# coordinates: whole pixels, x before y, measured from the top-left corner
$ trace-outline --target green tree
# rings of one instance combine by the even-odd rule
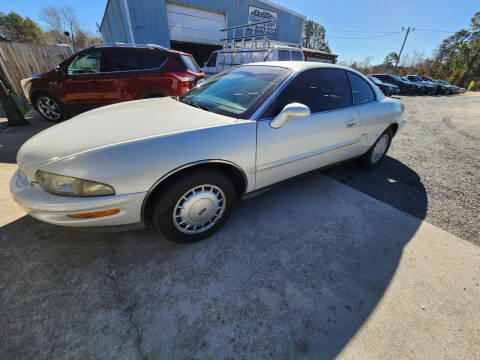
[[[326,31],[324,27],[318,23],[311,20],[306,20],[304,24],[302,39],[302,46],[304,47],[326,52],[331,53],[328,43],[326,39]]]
[[[77,32],[76,39],[76,44],[77,48],[84,48],[93,45],[102,43],[102,39],[99,37],[95,37],[90,34],[89,33],[82,30],[78,30]]]
[[[27,17],[24,18],[13,11],[8,14],[0,13],[0,38],[9,41],[21,42],[38,43],[43,42],[44,34],[42,30],[36,22]]]
[[[459,85],[466,87],[473,80],[478,80],[480,77],[480,11],[473,16],[469,29],[461,29],[444,40],[436,52],[435,61],[432,67],[432,75],[438,77],[448,79]]]
[[[393,67],[395,64],[399,59],[399,55],[395,52],[391,52],[385,57],[384,61],[384,65],[387,67]]]

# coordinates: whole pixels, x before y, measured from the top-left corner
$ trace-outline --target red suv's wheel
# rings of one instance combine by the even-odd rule
[[[59,122],[65,119],[65,112],[62,105],[60,101],[50,94],[45,92],[42,92],[35,95],[33,102],[35,108],[43,117],[49,121],[54,122]]]

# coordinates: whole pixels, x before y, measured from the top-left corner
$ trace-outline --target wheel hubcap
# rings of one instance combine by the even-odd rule
[[[51,120],[58,120],[61,116],[61,110],[58,104],[54,100],[49,97],[45,96],[42,96],[37,99],[37,107],[41,114],[47,118]]]
[[[375,163],[379,161],[385,153],[386,150],[388,146],[389,140],[389,138],[387,134],[383,134],[380,138],[375,145],[371,155],[371,159],[372,163]]]
[[[173,219],[175,226],[180,232],[188,234],[195,234],[203,232],[215,225],[222,218],[226,204],[226,198],[224,193],[218,186],[207,184],[201,185],[191,189],[184,194],[177,203],[173,211]]]

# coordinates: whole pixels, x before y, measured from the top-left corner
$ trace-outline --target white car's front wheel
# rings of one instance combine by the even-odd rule
[[[229,176],[220,171],[212,169],[200,169],[191,171],[187,174],[178,176],[169,182],[156,197],[153,213],[153,222],[158,230],[167,238],[176,242],[194,242],[205,238],[211,235],[223,225],[230,215],[233,206],[237,198],[236,190]]]

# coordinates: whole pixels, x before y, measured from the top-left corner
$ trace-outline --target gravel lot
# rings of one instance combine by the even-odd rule
[[[408,122],[394,140],[387,157],[379,167],[372,171],[360,169],[355,163],[349,163],[324,171],[327,175],[419,218],[424,219],[432,224],[480,246],[480,170],[480,93],[467,94],[469,95],[412,97],[406,96],[397,96],[406,107],[405,116]]]

